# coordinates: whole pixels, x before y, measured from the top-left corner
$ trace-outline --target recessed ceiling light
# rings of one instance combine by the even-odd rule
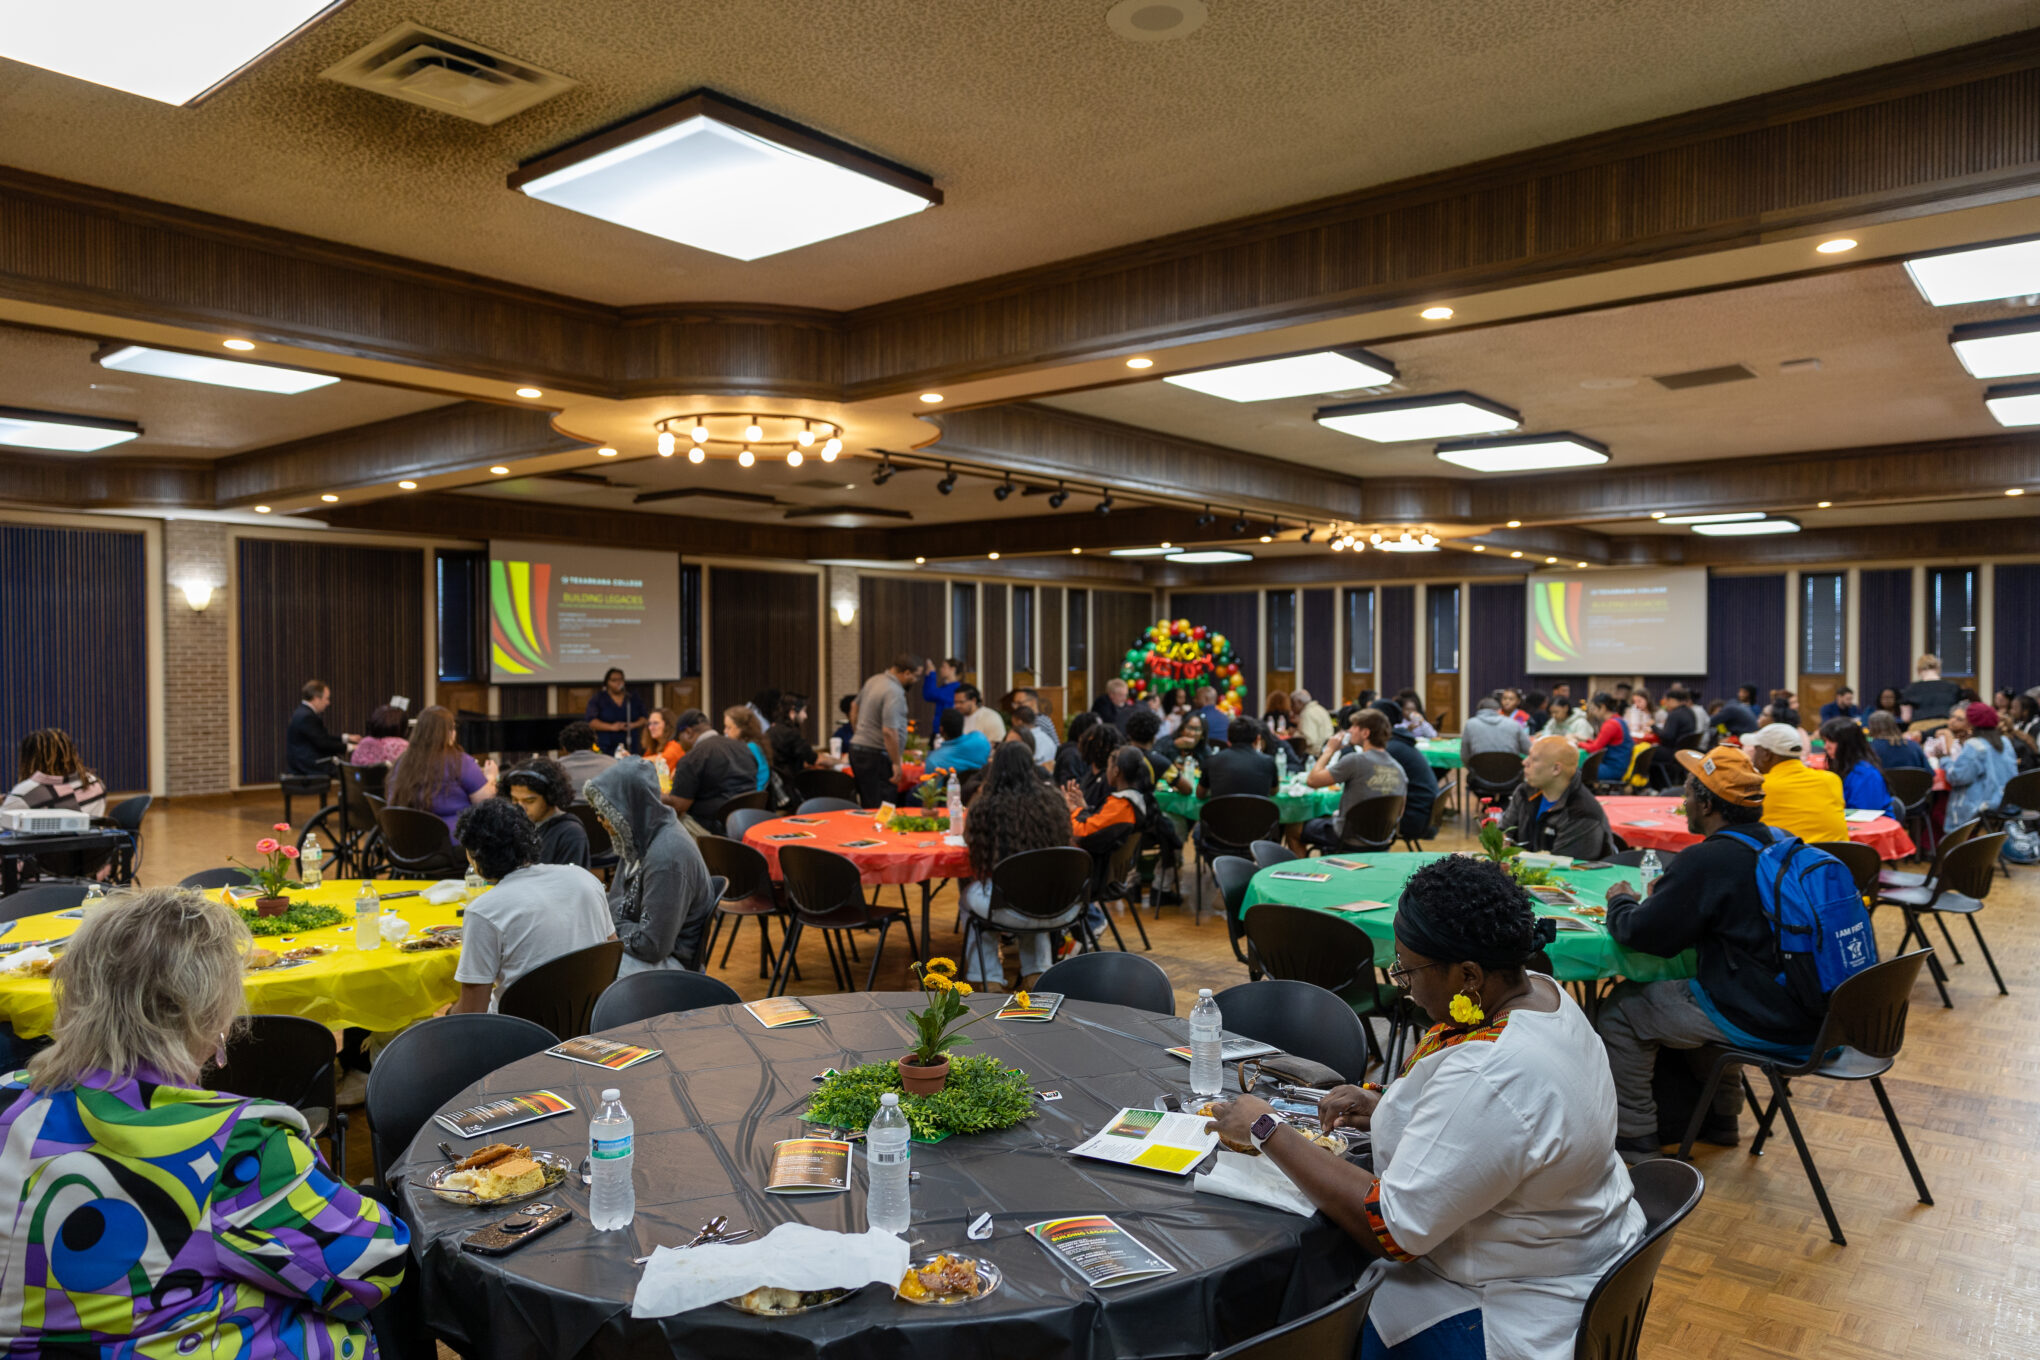
[[[1802,528],[1797,521],[1785,518],[1771,519],[1766,518],[1749,521],[1725,522],[1698,524],[1692,526],[1694,532],[1708,536],[1763,536],[1796,533]]]
[[[1519,559],[1524,555],[1520,550],[1511,551],[1510,556],[1513,559]]]
[[[1506,527],[1511,528],[1517,528],[1521,527],[1522,521],[1513,519],[1506,522]]]
[[[1473,545],[1471,550],[1477,553],[1486,551],[1485,545],[1477,544]]]
[[[1131,369],[1142,370],[1152,367],[1154,362],[1151,358],[1139,357],[1126,359],[1126,366]]]
[[[1397,372],[1393,363],[1356,347],[1294,355],[1164,376],[1164,382],[1235,402],[1252,402],[1379,386],[1395,381]]]
[[[292,395],[338,383],[338,377],[248,362],[135,346],[123,346],[103,351],[94,357],[100,366],[112,370],[253,391]]]
[[[73,4],[9,4],[0,27],[0,57],[174,105],[193,103],[330,11],[340,8],[346,0],[153,0],[144,4],[131,2],[114,6]]]
[[[2040,238],[1993,246],[1955,251],[1909,260],[1904,264],[1916,287],[1931,305],[1946,306],[2040,293]]]
[[[1149,43],[1169,41],[1186,36],[1200,27],[1209,16],[1205,0],[1118,0],[1106,13],[1107,26],[1117,35],[1130,41]]]
[[[1858,243],[1854,238],[1840,237],[1823,241],[1815,247],[1817,253],[1828,255],[1840,254],[1855,249]]]
[[[1666,512],[1662,511],[1654,511],[1650,513],[1650,518],[1657,520],[1663,520],[1666,516]]]
[[[1255,560],[1250,553],[1219,549],[1183,551],[1173,553],[1166,560],[1177,563],[1192,564],[1210,564],[1240,562]]]
[[[1545,559],[1547,564],[1555,564],[1559,560],[1554,556],[1549,556]]]
[[[142,432],[140,426],[132,422],[0,406],[0,445],[63,452],[92,452],[134,439]]]
[[[988,552],[988,559],[995,561],[1000,559],[1000,553],[996,551]]]
[[[941,402],[945,399],[941,393],[928,392],[921,394],[919,399],[924,403],[931,404],[936,404]]]
[[[925,564],[926,560],[925,556],[917,556],[914,560],[917,565]]]
[[[1822,509],[1831,508],[1833,503],[1827,500],[1817,501],[1817,508]]]
[[[754,260],[920,212],[943,198],[931,179],[837,140],[712,92],[696,91],[667,106],[529,163],[510,176],[509,186],[535,198],[625,227],[740,260]]]
[[[266,514],[271,512],[271,508],[267,505],[256,505],[253,508],[256,513]]]
[[[256,346],[252,342],[241,339],[229,339],[222,342],[224,347],[230,350],[242,352],[252,351]]]
[[[1138,557],[1166,555],[1178,551],[1167,544],[1156,547],[1142,547],[1110,550],[1108,555],[1123,557]]]
[[[543,391],[532,387],[519,387],[514,394],[521,398],[530,399],[537,399],[543,396]]]
[[[1457,435],[1498,434],[1522,424],[1524,419],[1514,411],[1469,392],[1442,392],[1430,397],[1398,397],[1385,401],[1359,401],[1319,408],[1314,419],[1325,428],[1383,444],[1399,444],[1412,439],[1450,439]]]
[[[2040,383],[2027,383],[1991,387],[1985,391],[1984,398],[1987,409],[2000,424],[2009,427],[2020,427],[2040,425]]]
[[[403,480],[398,483],[399,488],[405,490],[413,490],[417,489],[417,482],[410,480]]]
[[[1423,309],[1419,314],[1422,319],[1431,320],[1442,320],[1449,319],[1455,314],[1454,309],[1448,306],[1438,305]]]
[[[1765,512],[1757,511],[1728,512],[1667,516],[1660,516],[1661,522],[1670,525],[1691,525],[1757,521],[1765,518]]]
[[[1586,561],[1580,561],[1576,563],[1576,567],[1583,569],[1589,565]]]
[[[1441,442],[1434,451],[1439,460],[1480,472],[1501,473],[1588,466],[1609,462],[1607,446],[1568,431],[1550,434],[1487,439]]]
[[[338,503],[339,497],[332,493],[323,493],[320,498],[322,502],[329,503]]]
[[[1972,377],[1986,379],[2040,373],[2040,322],[2024,319],[2009,321],[1974,323],[1957,326],[1950,332],[1949,341],[1958,359]]]
[[[1073,546],[1071,550],[1071,555],[1081,555],[1083,550],[1080,546]]]
[[[2005,493],[2008,496],[2020,496],[2024,494],[2024,488],[2008,488]]]
[[[618,456],[618,450],[613,447],[605,447],[597,448],[598,456],[605,457],[614,457]]]
[[[494,475],[509,475],[510,469],[505,466],[498,465],[492,467],[488,470]]]

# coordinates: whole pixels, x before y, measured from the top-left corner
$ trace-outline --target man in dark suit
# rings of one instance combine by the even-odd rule
[[[286,767],[288,773],[300,775],[318,775],[328,773],[321,761],[331,757],[345,755],[360,738],[350,734],[335,736],[326,729],[323,715],[330,705],[330,690],[325,682],[314,679],[306,682],[301,691],[301,702],[289,721],[286,740]]]

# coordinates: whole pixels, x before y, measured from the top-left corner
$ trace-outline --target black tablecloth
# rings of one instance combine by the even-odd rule
[[[1157,1047],[1078,1025],[1072,1014],[1173,1044],[1144,1011],[1072,1002],[1049,1025],[986,1021],[971,1028],[976,1047],[1063,1094],[1013,1129],[914,1146],[913,1229],[917,1255],[961,1247],[994,1260],[1006,1275],[1000,1291],[955,1310],[913,1307],[876,1284],[844,1303],[791,1318],[762,1320],[717,1305],[662,1319],[632,1319],[628,1308],[640,1273],[631,1258],[682,1241],[716,1213],[762,1234],[786,1220],[852,1233],[865,1230],[862,1155],[849,1193],[811,1198],[762,1193],[773,1143],[811,1130],[798,1120],[823,1069],[895,1058],[908,1049],[914,993],[809,997],[823,1024],[768,1032],[738,1006],[666,1016],[608,1034],[665,1051],[621,1074],[542,1055],[505,1067],[447,1104],[454,1110],[486,1096],[547,1087],[582,1107],[508,1135],[579,1160],[601,1088],[618,1086],[635,1121],[636,1219],[628,1230],[598,1234],[586,1224],[587,1193],[573,1177],[556,1195],[574,1208],[575,1219],[505,1258],[460,1252],[459,1239],[503,1212],[450,1205],[409,1184],[402,1187],[428,1320],[472,1355],[497,1358],[643,1355],[956,1359],[1201,1356],[1329,1302],[1353,1283],[1365,1262],[1357,1246],[1331,1223],[1193,1191],[1191,1180],[1068,1155],[1121,1106],[1149,1107],[1162,1091],[1185,1091],[1188,1066]],[[1023,1230],[1043,1218],[1104,1212],[1178,1267],[1176,1275],[1099,1290],[1086,1288]],[[443,1128],[428,1124],[398,1171],[416,1176],[439,1164]],[[992,1240],[968,1243],[963,1226],[985,1209],[996,1218]]]

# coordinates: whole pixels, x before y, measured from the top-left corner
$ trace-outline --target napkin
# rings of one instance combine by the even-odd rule
[[[428,903],[435,905],[447,905],[461,900],[465,891],[464,880],[440,880],[424,891],[423,896]]]
[[[389,943],[400,943],[410,932],[410,922],[399,916],[385,914],[380,918],[379,929],[383,939]]]
[[[770,1286],[796,1290],[852,1289],[878,1281],[895,1288],[910,1262],[910,1248],[901,1237],[875,1229],[860,1235],[833,1232],[797,1223],[783,1223],[764,1237],[748,1242],[687,1248],[661,1247],[646,1265],[632,1302],[632,1317],[664,1317],[742,1295],[755,1288]]]
[[[1254,1157],[1221,1148],[1217,1150],[1214,1170],[1194,1176],[1195,1190],[1277,1208],[1306,1217],[1314,1215],[1318,1209],[1273,1161],[1265,1156]]]
[[[18,971],[31,963],[53,958],[55,953],[48,947],[41,944],[24,948],[0,961],[0,971]]]

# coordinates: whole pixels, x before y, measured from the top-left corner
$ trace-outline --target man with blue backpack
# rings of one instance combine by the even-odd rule
[[[1669,958],[1696,951],[1696,975],[1690,979],[1620,984],[1602,1005],[1597,1024],[1607,1049],[1617,1093],[1617,1149],[1631,1163],[1657,1155],[1662,1144],[1653,1081],[1660,1049],[1692,1050],[1719,1045],[1803,1062],[1818,1031],[1833,987],[1878,960],[1867,912],[1845,865],[1828,854],[1763,824],[1764,783],[1742,750],[1720,746],[1706,753],[1678,752],[1685,771],[1684,806],[1689,829],[1705,839],[1680,852],[1644,898],[1626,881],[1609,891],[1607,926],[1615,942],[1632,951]],[[1736,1146],[1742,1091],[1738,1072],[1731,1070],[1717,1088],[1699,1137],[1717,1146]]]

